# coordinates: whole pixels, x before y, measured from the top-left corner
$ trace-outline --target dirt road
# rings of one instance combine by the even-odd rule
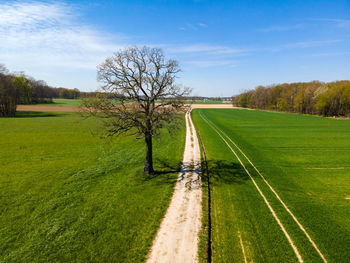
[[[17,111],[31,111],[50,112],[79,112],[79,107],[75,106],[67,106],[41,105],[18,105],[17,107]]]
[[[156,262],[158,263],[163,262],[197,262],[198,240],[198,235],[201,225],[201,200],[202,198],[200,172],[200,151],[197,137],[195,129],[191,119],[190,113],[186,113],[186,141],[182,168],[178,178],[170,205],[162,222],[159,230],[153,243],[147,262],[151,263]]]

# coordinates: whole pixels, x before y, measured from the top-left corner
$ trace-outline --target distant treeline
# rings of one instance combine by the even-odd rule
[[[345,80],[341,81],[338,81],[326,83],[318,81],[280,84],[266,87],[264,86],[259,86],[254,90],[244,92],[232,98],[232,102],[236,106],[259,109],[271,110],[309,114],[317,114],[325,116],[350,116],[350,81]]]
[[[83,95],[83,96],[87,96],[88,93],[82,93],[77,89],[55,88],[49,86],[44,80],[37,80],[29,76],[27,76],[22,73],[10,73],[4,66],[0,64],[0,116],[14,116],[16,111],[16,105],[21,104],[52,103],[52,99],[55,98],[76,99]]]

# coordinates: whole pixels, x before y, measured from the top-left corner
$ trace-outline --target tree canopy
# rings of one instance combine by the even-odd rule
[[[237,106],[261,109],[283,111],[307,114],[318,114],[326,116],[350,116],[350,81],[344,80],[327,83],[317,81],[293,83],[285,83],[266,87],[262,86],[257,87],[256,89],[244,92],[232,98],[233,104]]]
[[[152,149],[152,137],[158,134],[160,129],[173,120],[177,113],[184,109],[184,96],[188,95],[190,90],[181,86],[176,85],[175,81],[180,69],[177,61],[169,59],[167,61],[161,49],[145,47],[140,48],[136,47],[129,47],[114,54],[114,56],[107,58],[103,63],[98,66],[98,79],[102,84],[101,91],[95,99],[88,99],[83,102],[83,106],[84,110],[95,116],[101,117],[105,119],[105,135],[110,136],[123,134],[135,135],[144,139],[146,147],[145,173],[150,174],[154,172],[153,166]]]

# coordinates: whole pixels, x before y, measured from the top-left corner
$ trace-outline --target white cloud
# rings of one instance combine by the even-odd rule
[[[236,57],[245,56],[250,54],[250,50],[246,49],[246,50],[225,46],[206,44],[201,44],[180,45],[176,46],[167,46],[164,51],[168,52],[171,56],[179,57],[183,64],[191,66],[200,68],[209,67],[234,67],[238,65],[238,61],[233,59]]]
[[[193,30],[191,31],[196,31],[202,28],[207,28],[208,26],[207,24],[203,23],[196,23],[194,24],[190,23],[186,23],[186,25],[180,27],[179,30],[184,31]]]
[[[39,68],[44,67],[54,68],[59,67],[77,69],[88,69],[95,70],[97,64],[102,62],[105,57],[123,46],[114,44],[113,41],[122,42],[123,38],[116,39],[109,35],[99,31],[90,26],[83,25],[78,21],[79,15],[79,8],[68,4],[53,2],[47,3],[35,1],[25,2],[18,1],[11,3],[0,3],[0,62],[7,64],[14,64],[25,69],[30,65],[34,65]]]
[[[61,19],[71,15],[71,11],[68,6],[62,3],[51,4],[36,2],[20,3],[22,2],[15,2],[11,4],[4,3],[0,5],[1,16],[0,17],[0,24],[2,27],[7,26],[12,27],[16,26],[16,27],[34,24],[38,24],[43,22],[53,24],[59,19]]]
[[[193,44],[191,45],[179,46],[175,46],[169,47],[166,49],[170,52],[175,53],[206,53],[212,55],[230,55],[228,54],[235,55],[239,55],[245,53],[246,53],[250,50],[238,49],[224,46],[205,44]]]

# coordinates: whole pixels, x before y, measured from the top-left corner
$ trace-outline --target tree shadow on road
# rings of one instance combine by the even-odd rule
[[[249,177],[241,165],[237,163],[231,162],[224,160],[210,160],[208,162],[211,184],[216,185],[224,183],[225,184],[243,184],[249,181]],[[174,184],[179,178],[179,173],[181,172],[185,173],[193,169],[193,167],[185,167],[184,171],[181,168],[182,163],[180,162],[176,165],[170,163],[164,160],[156,159],[155,162],[155,173],[152,175],[146,175],[140,172],[140,176],[143,182],[151,180],[156,180],[160,184]],[[206,167],[204,162],[202,162],[201,170],[199,174],[201,175],[201,180],[206,182],[207,178]],[[180,179],[181,181],[181,174]]]
[[[209,160],[208,163],[211,185],[216,185],[224,183],[225,184],[243,184],[249,181],[249,177],[241,165],[237,163],[231,162],[224,160]],[[170,163],[165,160],[157,159],[156,158],[155,162],[155,173],[151,175],[147,175],[140,171],[140,175],[141,181],[145,182],[151,180],[156,180],[160,184],[174,184],[179,178],[178,174],[182,171],[181,168],[182,163],[180,161],[176,166],[174,163]],[[207,181],[207,176],[205,162],[202,162],[201,171],[200,173],[202,181]],[[187,172],[194,167],[185,167],[185,171],[184,169],[183,172]]]

